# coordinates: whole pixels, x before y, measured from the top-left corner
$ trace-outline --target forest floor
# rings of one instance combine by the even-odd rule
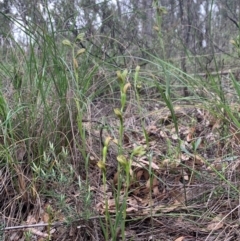
[[[28,190],[33,196],[21,194],[21,203],[17,202],[20,194],[8,193],[11,199],[1,197],[1,205],[8,207],[13,217],[22,217],[22,225],[15,227],[8,226],[5,230],[6,240],[35,240],[39,241],[48,240],[105,240],[102,227],[109,221],[113,226],[117,223],[117,216],[126,196],[126,212],[124,234],[126,240],[200,241],[227,240],[240,240],[239,223],[240,213],[239,192],[240,170],[239,149],[240,137],[237,126],[228,120],[227,114],[223,110],[215,108],[215,112],[209,111],[205,104],[189,104],[178,102],[174,103],[174,114],[167,107],[156,102],[144,102],[140,103],[141,108],[137,109],[138,103],[128,102],[123,118],[124,127],[122,149],[122,154],[131,165],[129,183],[124,172],[118,165],[118,146],[116,141],[119,137],[119,120],[113,112],[116,105],[98,102],[90,104],[88,108],[89,112],[82,127],[86,132],[85,143],[82,143],[77,133],[74,139],[79,141],[79,146],[84,145],[88,156],[88,164],[75,164],[79,169],[80,176],[70,173],[66,166],[66,171],[63,167],[56,180],[52,178],[39,186],[35,186],[39,191]],[[103,175],[99,160],[101,160],[104,142],[108,137],[110,141],[108,148],[106,163],[106,184],[103,183]],[[121,228],[116,226],[115,240],[123,240]],[[6,188],[8,184],[8,176],[3,174],[2,168],[1,177],[2,186]],[[75,152],[74,162],[80,162],[82,157],[80,152]],[[140,146],[142,152],[138,155],[130,155]],[[231,105],[232,111],[238,113],[239,105]],[[44,191],[44,195],[39,195],[41,188],[50,192]],[[68,177],[61,179],[61,173]],[[20,187],[28,184],[23,181]],[[109,216],[105,216],[107,208]],[[20,183],[22,179],[18,176]],[[71,144],[72,149],[76,148]],[[109,240],[113,240],[110,235]]]
[[[240,234],[238,230],[240,210],[239,201],[240,162],[239,157],[240,152],[239,145],[240,137],[237,132],[238,128],[232,123],[224,123],[220,109],[215,116],[200,105],[191,105],[176,103],[174,107],[174,111],[178,126],[178,134],[170,111],[165,107],[148,105],[141,114],[136,114],[135,106],[129,106],[125,117],[124,148],[124,154],[127,158],[136,146],[143,146],[145,151],[144,155],[134,158],[132,165],[132,173],[133,179],[128,190],[129,194],[127,200],[127,219],[125,232],[126,240],[162,240],[187,241],[236,240],[240,239]],[[113,214],[112,223],[116,214],[115,189],[119,178],[116,156],[117,151],[114,143],[109,150],[107,172],[107,182],[108,210]],[[106,208],[104,200],[105,196],[100,178],[92,168],[91,187],[94,192],[96,212],[103,215]],[[107,122],[113,131],[117,132],[116,118],[112,117]],[[121,196],[125,193],[127,187],[123,185]],[[147,142],[143,130],[143,125],[148,137]],[[119,230],[119,240],[121,240],[121,234]],[[235,104],[234,109],[239,108]]]

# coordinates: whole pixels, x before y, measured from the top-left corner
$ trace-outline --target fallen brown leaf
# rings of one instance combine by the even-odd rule
[[[212,231],[218,230],[219,229],[223,227],[223,223],[222,220],[223,216],[224,215],[220,214],[218,215],[212,219],[211,223],[209,225],[208,223],[207,230]]]
[[[146,160],[146,157],[141,157],[143,158],[139,158],[137,161],[133,161],[132,166],[138,167],[142,168],[146,166],[146,165],[149,166],[151,165],[151,168],[154,170],[158,170],[160,169],[158,165],[153,162],[151,162],[148,160]]]
[[[183,241],[185,237],[183,236],[180,237],[175,240],[176,241]]]

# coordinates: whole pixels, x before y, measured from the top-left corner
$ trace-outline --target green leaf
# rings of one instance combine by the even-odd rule
[[[194,151],[196,151],[201,143],[202,139],[201,137],[197,139],[196,142],[195,141],[193,145]]]

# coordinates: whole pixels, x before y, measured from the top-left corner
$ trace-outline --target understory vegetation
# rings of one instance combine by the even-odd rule
[[[194,72],[194,64],[201,61],[202,56],[193,57],[186,47],[185,63],[192,70],[187,73],[181,67],[181,57],[169,59],[165,57],[166,45],[161,31],[162,19],[165,13],[157,10],[155,29],[162,57],[144,50],[145,58],[140,58],[131,53],[127,56],[114,56],[110,62],[92,55],[91,49],[95,47],[87,42],[84,30],[72,39],[65,36],[55,36],[55,31],[51,23],[48,31],[38,28],[30,30],[23,24],[14,19],[24,32],[28,41],[27,48],[10,36],[11,46],[1,49],[0,75],[1,79],[0,106],[0,240],[173,240],[177,241],[198,240],[239,240],[240,196],[240,138],[239,105],[240,89],[238,76],[231,70],[226,73],[220,69],[218,63],[224,59],[229,65],[238,61],[236,39],[231,41],[235,52],[234,58],[224,54],[213,54],[212,70],[202,73]]]

